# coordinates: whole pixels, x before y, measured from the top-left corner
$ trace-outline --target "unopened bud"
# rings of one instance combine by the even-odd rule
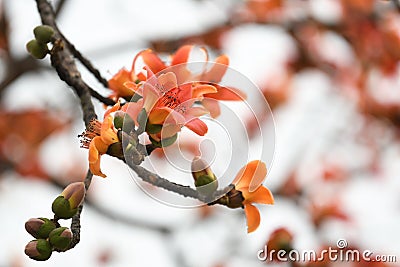
[[[208,164],[208,163],[203,160],[199,157],[195,157],[192,162],[191,166],[192,176],[193,176],[196,188],[199,192],[205,195],[209,195],[216,191],[218,187],[218,182],[215,175],[214,174]]]
[[[46,218],[31,218],[25,223],[25,227],[26,231],[34,237],[37,238],[41,238],[45,239],[48,238],[50,232],[56,228],[56,226],[54,222]]]
[[[47,55],[48,51],[47,45],[39,42],[35,39],[33,39],[26,44],[26,48],[29,53],[35,58],[38,59],[42,59]]]
[[[25,250],[25,254],[32,259],[39,261],[44,261],[50,258],[50,257],[52,253],[52,248],[50,244],[47,240],[43,239],[40,239],[31,241],[26,245]]]
[[[33,32],[34,32],[35,37],[38,42],[45,44],[51,41],[52,36],[54,35],[54,31],[52,27],[45,25],[41,25],[36,27],[35,27]]]
[[[68,219],[75,215],[79,207],[82,203],[84,199],[86,191],[85,187],[83,182],[76,182],[67,186],[61,194],[61,195],[56,198],[53,202],[52,206],[52,210],[57,217],[64,219]]]
[[[61,194],[61,196],[65,196],[63,197],[68,200],[73,210],[82,204],[85,196],[86,191],[85,186],[83,182],[75,182],[70,184],[65,188]]]
[[[52,246],[62,251],[66,250],[70,245],[72,240],[72,232],[66,227],[55,228],[50,234],[49,237],[49,241]]]

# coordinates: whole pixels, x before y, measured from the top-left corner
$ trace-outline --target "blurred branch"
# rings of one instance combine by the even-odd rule
[[[399,0],[392,0],[395,6],[400,13],[400,4]]]
[[[55,15],[57,18],[62,11],[65,6],[66,0],[59,0],[57,3],[56,7],[55,8]]]

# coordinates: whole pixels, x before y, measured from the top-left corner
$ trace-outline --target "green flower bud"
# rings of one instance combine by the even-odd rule
[[[69,219],[73,217],[76,214],[78,210],[77,208],[73,209],[71,208],[70,204],[71,203],[62,196],[59,196],[53,201],[52,206],[52,210],[55,215],[59,218],[64,219]]]
[[[210,195],[217,190],[218,186],[218,181],[213,177],[206,175],[202,175],[195,180],[195,182],[196,190],[200,192],[201,194],[206,195]]]
[[[41,25],[36,27],[35,27],[33,31],[36,39],[39,42],[43,44],[45,44],[51,41],[52,36],[54,35],[54,31],[52,27],[45,25]]]
[[[78,208],[82,203],[84,199],[86,191],[85,186],[83,182],[75,182],[67,186],[63,191],[60,196],[57,197],[53,202],[52,206],[52,210],[56,216],[62,219],[68,219],[74,216],[77,212]]]
[[[48,238],[50,232],[56,228],[56,226],[54,222],[46,218],[31,218],[25,223],[25,227],[26,231],[34,237],[37,238],[41,238],[45,239]]]
[[[158,141],[154,140],[150,135],[149,138],[153,145],[159,148],[164,147],[166,147],[172,145],[177,139],[177,135],[179,134],[175,134],[174,136],[167,138],[165,138],[160,141]]]
[[[125,132],[130,133],[135,127],[135,123],[130,116],[126,113],[121,111],[116,111],[114,117],[114,125],[116,129],[120,129],[124,131]]]
[[[50,233],[49,237],[49,241],[52,246],[62,251],[66,250],[69,246],[71,244],[72,238],[72,232],[66,227],[60,227],[55,229]]]
[[[52,248],[50,244],[47,240],[43,239],[40,239],[31,241],[26,245],[25,250],[25,254],[32,259],[39,261],[44,261],[49,259],[52,253]]]
[[[72,210],[73,209],[74,209],[81,205],[83,202],[86,192],[85,186],[83,182],[75,182],[70,184],[65,188],[61,194],[62,197],[63,195],[65,199],[69,201]]]
[[[196,188],[201,194],[205,195],[209,195],[216,191],[218,187],[218,182],[208,163],[203,160],[199,157],[195,157],[192,161],[191,168],[192,174],[195,184]]]
[[[29,53],[35,58],[38,59],[42,59],[47,55],[48,51],[47,45],[39,42],[37,40],[33,39],[26,44],[26,48]]]

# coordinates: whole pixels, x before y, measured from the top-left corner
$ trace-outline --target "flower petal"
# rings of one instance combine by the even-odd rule
[[[256,230],[258,227],[260,223],[261,217],[260,219],[260,214],[257,208],[254,206],[250,204],[246,204],[245,206],[244,204],[244,210],[246,215],[247,223],[247,232],[250,233]]]
[[[100,167],[100,158],[102,154],[106,153],[108,146],[104,143],[100,137],[101,136],[96,136],[98,137],[94,137],[89,146],[89,154],[88,158],[89,162],[89,167],[91,171],[94,175],[97,175],[103,177],[107,177],[101,172]]]
[[[172,72],[167,72],[169,73],[162,74],[158,77],[158,81],[163,88],[163,92],[166,92],[174,88],[178,87],[176,74]]]
[[[229,64],[229,58],[225,55],[220,55],[216,60],[214,64],[209,71],[208,71],[204,74],[203,75],[203,81],[209,82],[216,83],[220,82],[225,74]]]
[[[201,97],[205,94],[213,93],[217,93],[217,89],[215,86],[207,84],[198,84],[192,87],[192,98],[197,98]]]
[[[219,85],[213,84],[217,88],[217,92],[204,95],[206,97],[213,98],[217,100],[234,101],[242,101],[246,99],[247,97],[245,93],[238,89],[231,87],[227,87]]]
[[[153,73],[157,73],[161,71],[166,68],[166,66],[162,60],[150,49],[148,49],[142,51],[138,53],[134,59],[132,66],[132,70],[136,70],[138,68],[137,64],[137,60],[141,57],[144,63]]]
[[[255,160],[250,162],[240,170],[232,183],[235,184],[236,189],[239,190],[242,188],[247,188],[251,187],[249,191],[250,193],[257,189],[262,183],[264,180],[267,173],[267,169],[265,163],[262,162],[258,160]]]
[[[152,109],[148,117],[149,123],[152,124],[163,124],[166,119],[170,114],[172,111],[173,110],[167,107],[159,107],[161,108],[156,108]]]
[[[119,141],[117,134],[114,129],[112,116],[107,116],[104,120],[101,127],[101,136],[100,136],[103,142],[107,145],[109,145]]]
[[[269,204],[274,204],[274,198],[272,194],[269,189],[263,186],[259,186],[255,191],[251,193],[247,190],[246,189],[242,189],[242,193],[246,203],[250,203]]]
[[[184,115],[191,117],[199,117],[204,115],[209,114],[209,112],[206,108],[202,107],[190,107],[189,109],[188,107],[186,114]]]
[[[207,133],[208,129],[207,125],[201,120],[197,118],[194,118],[187,122],[186,122],[185,126],[191,130],[195,133],[201,136],[203,136]]]
[[[118,100],[117,103],[111,108],[106,111],[103,118],[105,119],[108,116],[113,112],[114,112],[120,109],[120,103]]]
[[[219,116],[221,112],[219,104],[217,100],[210,98],[204,98],[201,103],[202,103],[203,106],[209,111],[212,118],[215,118]]]
[[[125,86],[124,84],[131,81],[130,76],[131,78],[131,74],[128,70],[124,69],[122,69],[112,77],[108,82],[108,87],[115,92],[118,97],[126,97],[131,96],[135,93],[134,92],[131,88]]]
[[[188,61],[189,55],[191,51],[194,46],[192,45],[185,45],[181,47],[180,47],[173,56],[171,62],[172,67],[174,65],[185,63]]]

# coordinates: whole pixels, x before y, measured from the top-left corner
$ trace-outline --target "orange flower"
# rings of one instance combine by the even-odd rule
[[[197,117],[208,114],[206,109],[200,106],[194,106],[195,102],[199,101],[203,98],[203,94],[208,93],[215,92],[216,88],[210,85],[194,84],[189,83],[178,86],[176,74],[172,72],[168,72],[157,77],[152,75],[144,86],[142,92],[143,98],[135,103],[129,103],[122,108],[133,118],[137,118],[141,110],[144,109],[148,115],[147,126],[159,126],[159,132],[149,131],[151,138],[157,141],[174,136],[183,126],[187,127],[198,135],[204,135],[208,129],[206,124]]]
[[[81,136],[81,147],[89,149],[89,167],[92,173],[99,176],[104,178],[107,176],[100,170],[100,161],[101,155],[106,154],[109,146],[115,143],[119,142],[116,129],[114,127],[113,122],[113,118],[110,113],[119,109],[119,102],[116,105],[105,113],[104,121],[102,123],[97,120],[92,120],[88,128]]]
[[[250,162],[239,171],[236,177],[233,182],[236,190],[242,193],[243,200],[242,204],[243,204],[247,220],[248,233],[255,231],[258,227],[260,223],[260,214],[257,208],[251,204],[253,203],[266,204],[273,204],[274,200],[273,196],[269,189],[261,185],[267,173],[267,169],[265,163],[258,160]]]

